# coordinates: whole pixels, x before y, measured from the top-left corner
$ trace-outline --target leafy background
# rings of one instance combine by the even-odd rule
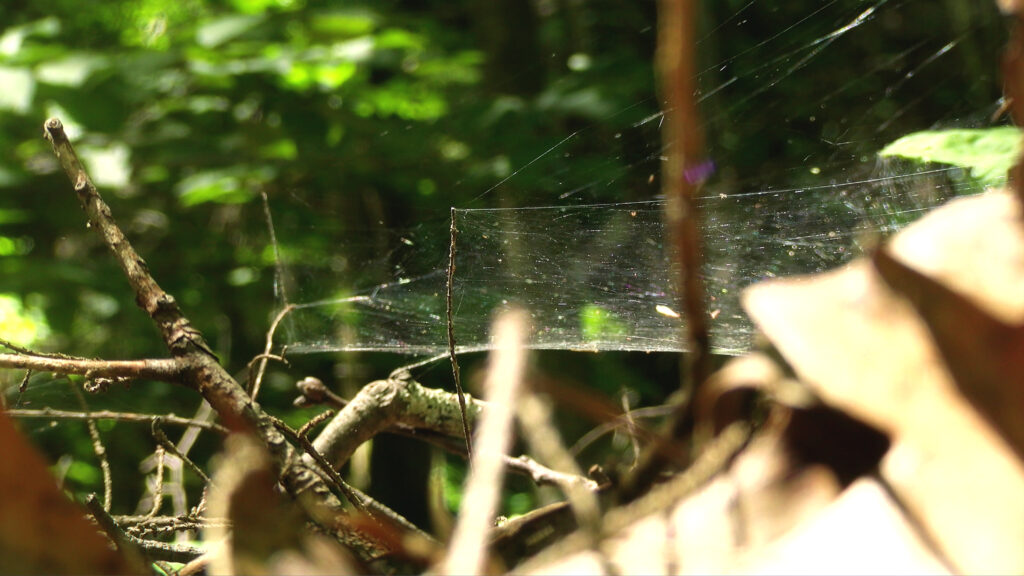
[[[119,0],[85,5],[72,0],[12,1],[0,8],[0,337],[75,355],[115,358],[157,357],[163,353],[147,317],[136,310],[121,275],[74,205],[73,196],[39,132],[45,117],[61,116],[117,217],[167,291],[174,294],[229,368],[240,371],[261,347],[275,309],[274,262],[260,195],[265,192],[276,224],[291,233],[278,239],[287,259],[358,276],[363,262],[380,262],[395,231],[445,217],[449,208],[547,204],[569,189],[582,188],[569,202],[643,200],[657,195],[658,123],[642,121],[658,112],[652,75],[655,2],[546,0],[333,2],[310,0]],[[877,150],[906,133],[932,127],[985,125],[999,102],[996,56],[1005,38],[993,3],[959,0],[882,3],[888,10],[856,39],[817,53],[805,67],[786,53],[828,35],[847,21],[822,17],[781,36],[768,52],[764,43],[819,8],[818,2],[768,3],[731,0],[703,3],[702,75],[701,84],[709,92],[737,78],[704,104],[709,149],[719,169],[717,182],[731,191],[751,190],[775,181],[795,185],[813,180],[807,166],[821,166],[847,179],[872,171]],[[634,403],[656,403],[678,382],[674,357],[653,355],[549,353],[538,357],[539,370],[582,388],[615,396],[628,390]],[[261,402],[298,424],[312,413],[291,408],[291,382],[311,373],[345,391],[386,374],[401,361],[392,356],[343,354],[300,357],[271,373]],[[422,494],[409,492],[410,478],[426,478],[430,454],[398,439],[376,441],[372,492],[419,522],[425,514]],[[100,482],[83,425],[23,422],[75,491],[97,491]],[[140,427],[106,423],[103,436],[115,461],[116,511],[129,512],[142,488],[136,465],[153,447]],[[196,408],[195,395],[153,382],[88,399],[93,407],[188,414]],[[36,374],[20,402],[27,407],[78,407],[66,381]],[[939,66],[917,66],[952,37],[958,43]],[[571,414],[564,418],[568,437],[580,436],[591,424]],[[444,365],[419,375],[426,384],[449,386]],[[20,374],[0,374],[9,404],[16,400]],[[842,0],[839,13],[856,14],[876,3]],[[485,193],[540,156],[545,164]],[[214,440],[204,439],[195,452],[202,462],[216,449]],[[823,99],[820,86],[842,86],[842,98]],[[562,154],[543,155],[552,145],[575,133]],[[586,457],[599,462],[606,454],[596,449]],[[365,242],[342,244],[357,233]]]

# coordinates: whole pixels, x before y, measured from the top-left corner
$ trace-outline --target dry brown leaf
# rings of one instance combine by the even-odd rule
[[[880,484],[874,479],[865,478],[856,482],[810,521],[803,523],[773,544],[741,559],[732,571],[744,574],[949,574],[948,570],[939,563]]]
[[[97,527],[85,519],[85,510],[73,503],[59,490],[42,457],[24,440],[5,413],[0,410],[0,453],[4,462],[0,466],[0,574],[145,574],[144,567],[133,565],[112,549]]]
[[[873,259],[876,269],[889,284],[911,302],[931,332],[932,337],[960,391],[1003,435],[1020,459],[1024,461],[1024,348],[1024,326],[1009,325],[990,316],[965,297],[894,259],[884,250],[878,250]]]
[[[844,477],[854,478],[875,467],[889,442],[876,431],[818,403],[805,394],[800,394],[771,359],[756,354],[731,361],[710,380],[699,401],[698,415],[715,422],[699,428],[720,428],[737,416],[736,394],[757,390],[785,400],[776,406],[759,434],[719,477],[681,501],[667,502],[658,512],[640,519],[602,541],[600,554],[595,551],[550,556],[550,562],[524,569],[526,573],[560,574],[599,573],[648,574],[758,572],[763,558],[766,571],[781,566],[802,566],[794,556],[809,553],[790,546],[782,553],[774,551],[785,535],[809,522],[835,529],[835,525],[817,520],[842,491]],[[828,572],[843,572],[845,565],[817,557],[814,568]],[[923,570],[939,565],[930,557],[917,565]],[[681,480],[683,476],[666,482],[665,487]],[[858,470],[842,470],[852,462]],[[654,497],[656,490],[639,501]]]
[[[906,300],[893,294],[866,258],[842,269],[817,276],[776,280],[753,286],[744,294],[744,304],[749,314],[804,381],[826,401],[892,434],[896,445],[884,461],[883,472],[912,511],[917,515],[958,569],[973,573],[1024,572],[1024,467],[991,425],[960,395],[925,323]],[[960,293],[1001,322],[1020,324],[1024,319],[1024,232],[1019,219],[1020,207],[1014,197],[1003,191],[948,203],[896,236],[889,245],[892,255]]]
[[[1021,12],[1024,7],[1024,1],[1020,0],[996,0],[1000,10],[1005,14],[1015,14]]]

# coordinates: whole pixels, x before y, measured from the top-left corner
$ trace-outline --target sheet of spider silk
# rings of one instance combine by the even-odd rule
[[[456,211],[456,264],[452,280],[453,328],[459,352],[489,349],[489,325],[496,309],[517,304],[529,310],[533,323],[529,346],[539,349],[603,351],[685,351],[681,317],[673,287],[671,259],[664,243],[663,202]],[[940,168],[841,183],[828,182],[814,187],[764,191],[740,195],[708,194],[699,201],[703,218],[707,311],[715,354],[739,354],[750,348],[754,330],[738,303],[742,288],[765,278],[817,272],[843,265],[862,253],[862,248],[897,230],[951,196],[980,192],[981,188],[952,168]],[[417,260],[418,275],[406,275],[342,297],[300,304],[289,318],[287,341],[290,353],[351,350],[380,351],[422,356],[443,354],[447,348],[446,297],[448,251],[449,222],[437,222],[414,238],[401,238],[405,261]],[[425,254],[416,249],[421,237],[435,239]]]

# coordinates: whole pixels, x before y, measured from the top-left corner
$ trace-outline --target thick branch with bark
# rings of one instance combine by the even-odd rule
[[[340,468],[359,446],[377,434],[396,426],[412,429],[426,429],[453,437],[463,436],[462,420],[457,396],[444,391],[426,388],[412,379],[408,372],[400,371],[387,379],[370,383],[345,405],[317,437],[313,444],[336,468]],[[481,402],[466,395],[466,417],[471,428],[482,408]]]

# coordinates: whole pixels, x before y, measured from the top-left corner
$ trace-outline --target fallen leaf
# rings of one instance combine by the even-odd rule
[[[1024,573],[1024,467],[994,428],[958,391],[953,377],[926,324],[909,302],[888,289],[869,260],[861,259],[844,268],[821,275],[775,280],[749,287],[742,299],[750,316],[796,372],[824,401],[891,434],[895,446],[882,463],[882,472],[901,498],[959,570],[974,573]],[[893,256],[966,297],[985,314],[1014,326],[1024,321],[1024,234],[1017,199],[1004,190],[952,201],[895,236],[888,246]]]
[[[16,429],[6,414],[0,410],[0,451],[3,461],[0,471],[0,574],[145,574],[144,568],[131,563],[112,548],[97,526],[86,520],[85,510],[73,502],[59,489],[44,460]]]

